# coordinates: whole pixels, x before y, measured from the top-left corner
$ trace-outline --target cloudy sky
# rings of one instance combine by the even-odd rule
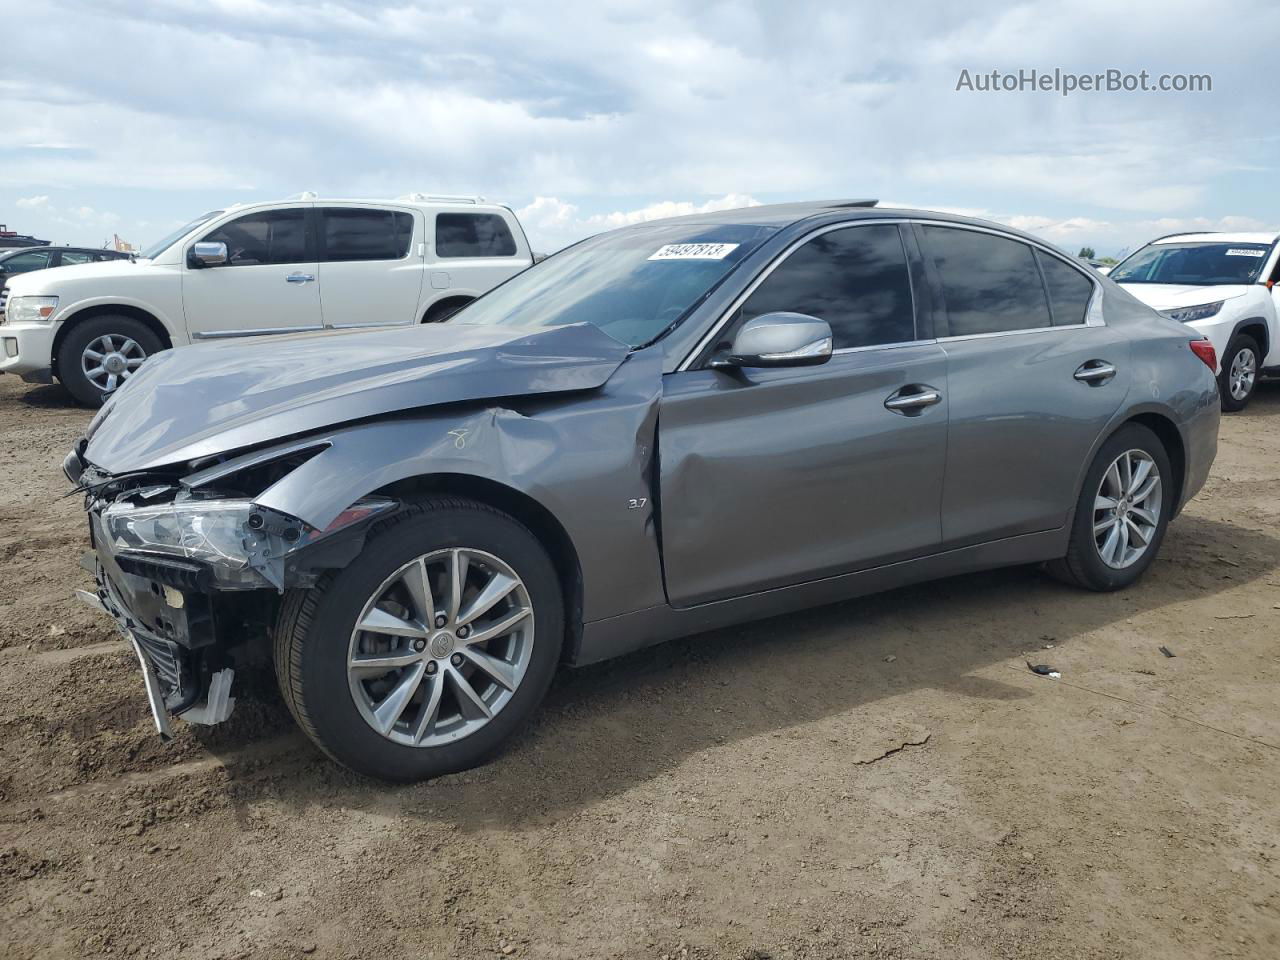
[[[99,245],[114,233],[142,245],[208,208],[314,190],[325,196],[393,196],[413,190],[486,195],[517,208],[536,248],[551,250],[593,232],[651,216],[790,199],[856,197],[977,214],[1028,228],[1073,251],[1085,243],[1109,254],[1158,234],[1186,228],[1280,227],[1280,109],[1273,90],[1280,24],[1272,3],[1104,2],[700,2],[676,0],[557,0],[556,4],[238,0],[41,0],[6,18],[0,91],[0,223],[59,242]],[[1212,93],[1056,93],[956,91],[960,73],[1042,71],[1210,74]]]

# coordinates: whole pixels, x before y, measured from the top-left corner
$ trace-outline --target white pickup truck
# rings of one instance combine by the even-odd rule
[[[1218,378],[1223,411],[1239,411],[1247,405],[1261,376],[1280,374],[1280,240],[1272,233],[1186,233],[1163,236],[1142,247],[1109,271],[1109,277],[1149,306],[1207,336],[1218,356]]]
[[[534,262],[524,231],[511,208],[474,198],[410,195],[393,201],[327,200],[306,193],[299,199],[241,205],[203,215],[150,247],[137,260],[97,263],[41,271],[10,280],[0,319],[0,371],[43,383],[55,376],[79,402],[96,406],[155,351],[209,339],[439,321]]]

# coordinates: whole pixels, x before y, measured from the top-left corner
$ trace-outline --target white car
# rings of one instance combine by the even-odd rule
[[[473,198],[410,195],[393,201],[327,200],[304,194],[301,199],[241,205],[203,215],[152,246],[135,261],[104,262],[43,271],[11,279],[0,323],[0,371],[41,383],[56,377],[82,404],[97,405],[156,351],[210,339],[440,321],[533,262],[522,226],[510,208]]]
[[[1271,233],[1214,233],[1177,233],[1156,239],[1132,254],[1111,270],[1108,276],[1134,296],[1171,319],[1182,321],[1211,340],[1218,357],[1218,379],[1223,410],[1242,410],[1252,396],[1260,375],[1280,374],[1280,290],[1274,289],[1280,280],[1280,237]]]

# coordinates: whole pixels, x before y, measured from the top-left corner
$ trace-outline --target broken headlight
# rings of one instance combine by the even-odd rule
[[[123,502],[112,504],[102,514],[103,527],[114,551],[140,551],[164,554],[209,564],[218,580],[263,584],[249,568],[256,538],[249,519],[257,513],[251,500],[188,500],[157,505],[137,506]],[[300,528],[294,538],[299,540],[303,532]]]
[[[321,532],[294,518],[256,506],[250,499],[189,499],[151,505],[138,505],[125,501],[116,502],[102,511],[102,526],[114,552],[138,552],[165,555],[206,564],[223,588],[251,589],[269,586],[284,589],[284,559],[296,550],[393,507],[396,502],[381,498],[370,498],[353,504]]]

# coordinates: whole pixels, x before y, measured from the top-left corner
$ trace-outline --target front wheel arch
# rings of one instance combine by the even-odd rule
[[[53,342],[51,352],[51,362],[54,375],[58,377],[57,360],[62,344],[66,337],[77,325],[102,315],[125,316],[143,323],[160,339],[163,349],[173,348],[172,337],[168,329],[158,317],[140,308],[130,306],[113,304],[99,304],[83,308],[61,321]]]
[[[411,503],[435,496],[454,496],[479,502],[507,514],[528,528],[542,544],[550,556],[560,582],[565,608],[565,641],[561,656],[562,662],[573,663],[578,659],[582,636],[584,584],[580,561],[572,539],[556,516],[538,501],[513,487],[475,475],[455,474],[431,474],[412,477],[397,481],[369,494],[388,496]]]

